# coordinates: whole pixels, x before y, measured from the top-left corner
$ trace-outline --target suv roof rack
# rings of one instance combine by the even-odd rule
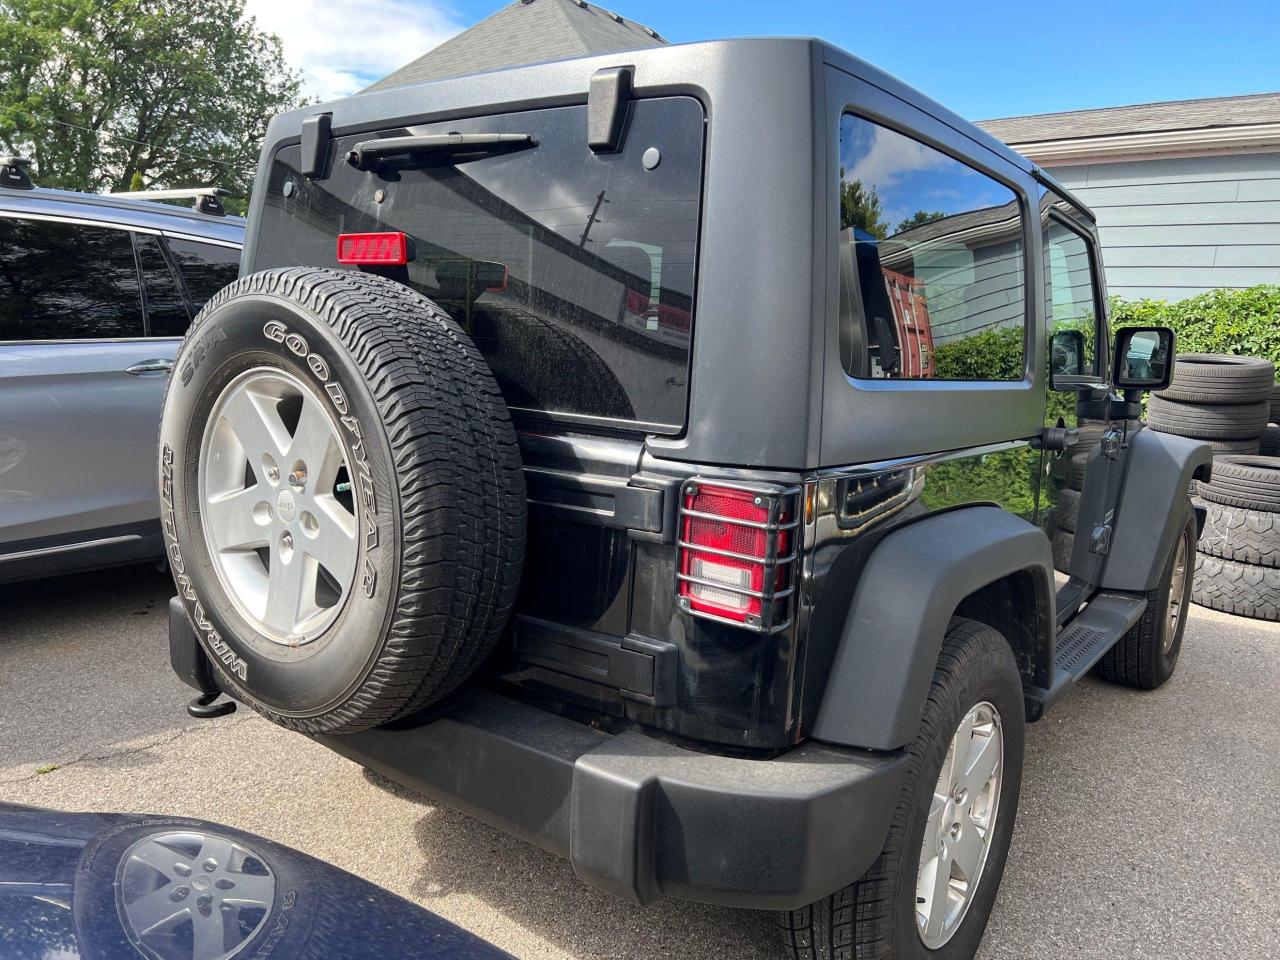
[[[218,198],[233,195],[227,189],[213,187],[196,187],[192,188],[116,192],[105,195],[118,198],[149,200],[194,199],[192,209],[205,214],[217,216],[225,216],[227,212]]]
[[[33,189],[34,185],[26,169],[30,166],[31,161],[26,158],[15,156],[0,156],[0,187],[4,188],[28,190]]]

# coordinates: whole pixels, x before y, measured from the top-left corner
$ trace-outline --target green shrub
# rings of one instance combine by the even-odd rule
[[[1111,298],[1112,329],[1129,326],[1162,325],[1171,327],[1176,332],[1178,352],[1220,353],[1251,356],[1267,359],[1280,366],[1280,285],[1260,285],[1240,290],[1218,289],[1176,302],[1146,299],[1131,301]]]

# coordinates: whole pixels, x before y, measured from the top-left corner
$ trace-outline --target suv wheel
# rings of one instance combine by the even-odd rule
[[[1180,531],[1164,570],[1159,586],[1146,594],[1147,606],[1140,620],[1099,662],[1094,671],[1102,679],[1141,689],[1155,689],[1167,681],[1176,668],[1191,597],[1194,566],[1196,561],[1197,523],[1189,499],[1184,499]]]
[[[1010,846],[1020,790],[1025,730],[1022,683],[1011,649],[1001,633],[977,622],[957,619],[947,633],[917,738],[909,747],[911,759],[900,801],[881,856],[863,878],[813,905],[782,914],[783,934],[791,956],[805,960],[833,960],[838,957],[971,958],[978,948],[992,908]]]
[[[438,700],[464,681],[496,644],[518,590],[525,540],[525,493],[515,434],[498,386],[475,346],[446,314],[425,298],[383,277],[320,269],[288,269],[252,274],[226,287],[202,309],[182,345],[166,395],[160,431],[162,516],[168,554],[180,594],[224,690],[284,726],[310,733],[347,733],[384,723]]]

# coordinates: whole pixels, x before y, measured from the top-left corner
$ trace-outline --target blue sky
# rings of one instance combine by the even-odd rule
[[[1269,0],[1168,0],[1164,3],[1124,0],[1078,0],[1068,3],[905,0],[609,0],[602,6],[649,25],[674,42],[733,36],[814,35],[830,40],[916,86],[968,118],[976,119],[1162,100],[1280,91],[1280,3]],[[322,100],[351,93],[505,5],[510,0],[363,0],[355,5],[337,0],[247,0],[247,11],[284,40],[286,57],[305,74],[309,94]]]
[[[816,35],[833,42],[905,80],[970,119],[975,119],[1162,100],[1280,91],[1280,3],[1168,0],[1162,3],[1121,0],[1076,0],[1068,3],[880,0],[610,0],[601,5],[648,25],[675,42],[731,36],[774,35]],[[473,24],[504,4],[495,0],[451,0],[457,19]]]

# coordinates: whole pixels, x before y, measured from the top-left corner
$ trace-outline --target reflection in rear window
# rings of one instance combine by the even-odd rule
[[[353,145],[376,134],[340,139],[328,178],[312,182],[298,176],[298,148],[281,149],[274,163],[253,269],[298,264],[335,266],[335,237],[341,232],[403,231],[414,239],[415,257],[407,268],[407,282],[446,309],[468,332],[488,360],[511,407],[559,415],[634,421],[666,433],[680,429],[685,415],[700,193],[703,117],[701,106],[692,98],[677,97],[633,102],[623,149],[618,154],[594,154],[587,145],[586,108],[576,106],[388,130],[383,135],[452,132],[530,133],[536,147],[455,165],[400,158],[364,173],[340,160]],[[292,197],[284,198],[283,182],[293,182]]]

